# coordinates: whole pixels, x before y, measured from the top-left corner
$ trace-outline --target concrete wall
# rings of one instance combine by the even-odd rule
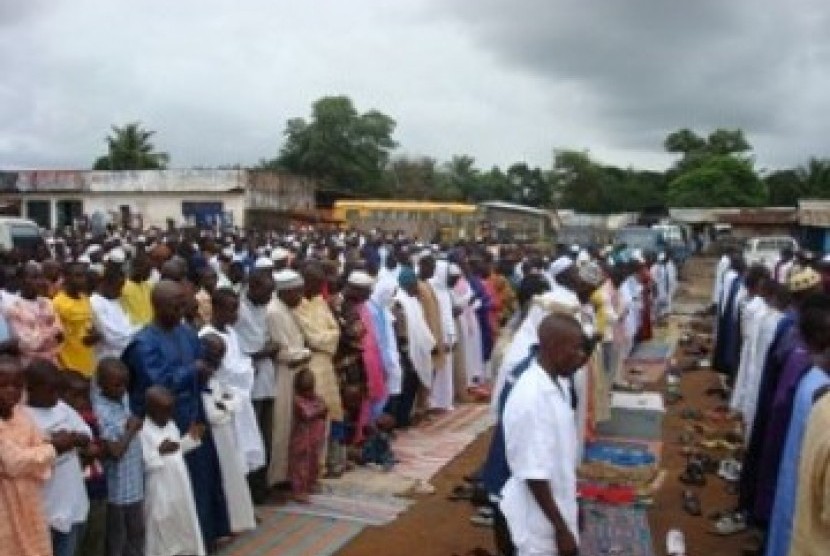
[[[21,217],[27,217],[27,202],[41,200],[51,203],[51,225],[54,227],[58,220],[57,206],[60,201],[80,201],[82,208],[82,213],[88,216],[100,212],[114,219],[120,218],[120,206],[128,206],[132,214],[140,216],[145,227],[154,226],[165,227],[168,219],[172,219],[178,224],[185,224],[182,209],[182,202],[222,202],[224,212],[231,213],[234,224],[243,226],[246,206],[246,198],[244,192],[208,194],[181,192],[168,194],[138,195],[132,193],[122,194],[104,194],[88,193],[83,195],[67,193],[63,194],[57,193],[48,194],[40,193],[21,196]]]

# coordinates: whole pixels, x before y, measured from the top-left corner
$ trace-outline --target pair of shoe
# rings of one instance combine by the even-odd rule
[[[745,531],[747,528],[746,519],[743,513],[739,511],[725,513],[725,514],[715,521],[713,528],[710,532],[714,534],[725,536],[731,535]]]
[[[720,465],[717,472],[718,476],[730,483],[737,483],[740,479],[742,463],[733,458],[726,458],[720,462]]]
[[[706,486],[706,480],[702,464],[698,461],[690,460],[687,464],[686,468],[679,478],[680,482],[687,485],[694,486]]]
[[[701,504],[697,494],[689,490],[685,490],[682,492],[683,502],[683,508],[690,516],[698,517],[702,515]]]

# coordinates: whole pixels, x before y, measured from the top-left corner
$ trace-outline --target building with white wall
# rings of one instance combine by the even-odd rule
[[[246,210],[252,207],[266,207],[273,211],[290,210],[296,207],[314,210],[314,182],[305,178],[272,172],[251,171],[242,169],[176,169],[172,170],[111,171],[63,171],[41,170],[0,172],[0,200],[7,207],[6,212],[16,212],[20,216],[32,219],[45,228],[54,229],[73,225],[78,218],[96,216],[107,221],[134,227],[166,226],[170,221],[179,226],[187,223],[201,226],[228,225],[245,225]]]

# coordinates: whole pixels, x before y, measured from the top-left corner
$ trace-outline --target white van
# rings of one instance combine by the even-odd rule
[[[37,224],[31,220],[13,217],[0,217],[0,251],[8,251],[15,249],[33,253],[44,241],[41,231]]]
[[[767,236],[763,237],[755,237],[748,239],[744,251],[744,257],[747,265],[758,263],[766,266],[772,271],[780,255],[781,250],[788,247],[795,252],[799,249],[798,243],[792,237],[786,236]]]

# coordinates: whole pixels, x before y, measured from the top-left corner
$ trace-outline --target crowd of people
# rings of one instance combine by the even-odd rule
[[[739,506],[720,518],[718,526],[725,531],[740,531],[752,526],[764,533],[764,553],[768,556],[794,556],[826,554],[830,548],[830,525],[828,521],[830,484],[827,473],[830,466],[830,396],[824,395],[830,388],[830,281],[830,257],[820,258],[809,252],[796,253],[786,248],[771,268],[760,264],[747,265],[740,251],[726,252],[717,264],[712,298],[716,313],[716,339],[713,352],[713,367],[724,375],[731,409],[742,424],[744,451],[739,467]]]
[[[6,554],[32,556],[165,556],[208,554],[237,534],[256,528],[255,506],[283,492],[298,503],[308,502],[321,476],[337,477],[360,464],[387,470],[396,465],[392,443],[396,430],[428,422],[462,401],[491,399],[498,424],[490,452],[479,473],[497,503],[496,538],[504,554],[575,554],[577,545],[576,467],[586,440],[594,436],[596,423],[609,418],[610,390],[637,388],[626,380],[621,363],[637,342],[651,338],[653,327],[668,314],[677,284],[677,269],[667,255],[609,248],[590,251],[561,245],[555,253],[477,241],[438,246],[391,233],[326,232],[305,228],[282,233],[165,231],[125,232],[52,239],[33,254],[3,253],[0,283],[0,541]]]

